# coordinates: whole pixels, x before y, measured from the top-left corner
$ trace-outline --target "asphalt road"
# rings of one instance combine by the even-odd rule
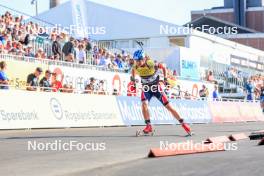
[[[179,126],[170,125],[156,126],[156,135],[152,137],[150,136],[135,137],[136,130],[143,127],[122,127],[100,128],[82,128],[60,129],[43,129],[27,131],[23,130],[0,131],[0,175],[7,176],[85,176],[143,176],[145,175],[158,176],[162,175],[167,176],[183,175],[181,176],[202,176],[206,175],[215,176],[239,176],[263,176],[264,170],[264,146],[257,146],[258,141],[243,140],[236,143],[238,150],[186,155],[156,158],[146,158],[150,148],[155,147],[160,147],[160,142],[176,143],[191,140],[195,142],[200,142],[204,140],[208,137],[234,134],[242,132],[248,134],[253,131],[264,130],[264,123],[255,123],[202,124],[191,125],[196,134],[194,136],[186,138],[183,129]],[[71,144],[75,144],[71,150],[65,150],[58,148],[59,144]],[[54,143],[58,143],[56,148]],[[53,149],[50,145],[53,144]]]

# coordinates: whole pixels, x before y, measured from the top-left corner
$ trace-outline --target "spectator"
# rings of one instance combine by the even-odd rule
[[[66,93],[73,93],[73,87],[70,85],[64,84],[61,90],[61,92]]]
[[[22,53],[23,56],[24,53],[23,46],[19,41],[17,45],[16,52],[17,54]]]
[[[38,67],[37,67],[34,73],[29,74],[27,78],[27,88],[25,88],[29,91],[36,91],[38,86],[39,86],[39,81],[38,83],[39,79],[39,75],[40,76],[42,72],[42,68]]]
[[[85,93],[90,93],[88,94],[94,93],[95,89],[95,83],[96,81],[94,77],[91,77],[90,79],[90,83],[86,85],[85,90],[84,94]]]
[[[182,99],[183,96],[182,91],[180,85],[177,85],[176,92],[175,93],[176,99]]]
[[[34,54],[32,50],[32,46],[30,45],[28,45],[25,49],[25,56],[30,57],[34,57]]]
[[[55,56],[48,56],[47,60],[48,59],[51,60],[55,60]]]
[[[2,61],[0,63],[0,89],[9,89],[9,88],[8,86],[4,86],[4,85],[8,85],[9,84],[9,80],[6,73],[5,73],[7,66],[6,62]]]
[[[213,77],[213,72],[211,71],[209,71],[207,76],[207,80],[208,82],[212,82],[215,83],[214,76]]]
[[[202,88],[199,92],[199,96],[203,98],[207,98],[209,94],[209,92],[205,85],[202,85]]]
[[[39,48],[35,56],[36,59],[45,59],[46,57],[46,55],[42,48]]]
[[[58,81],[58,77],[56,72],[52,73],[52,88],[53,92],[60,92],[62,89],[63,88],[62,83],[59,79]],[[62,79],[63,81],[63,78]]]
[[[104,66],[105,68],[108,64],[107,61],[107,57],[109,57],[109,53],[105,53],[107,54],[103,53],[101,54],[103,55],[99,56],[99,60],[98,63],[99,61],[98,65],[100,66]]]
[[[97,46],[95,45],[93,48],[93,57],[95,60],[98,59],[99,55],[99,50]],[[94,60],[93,63],[94,65]]]
[[[39,31],[38,36],[43,38],[47,39],[49,36],[46,31],[45,28],[41,27],[39,27]]]
[[[12,46],[12,42],[9,40],[8,40],[4,48],[4,49],[8,51],[11,50]],[[4,46],[4,45],[3,44],[3,46]]]
[[[134,64],[134,59],[130,58],[130,56],[128,56],[128,64],[129,70],[126,72],[130,73],[132,68]]]
[[[55,58],[61,58],[62,54],[61,55],[61,50],[60,39],[61,39],[59,35],[57,36],[55,41],[53,41],[52,46],[52,51],[54,56],[58,56]]]
[[[224,73],[224,75],[227,81],[230,82],[232,78],[232,71],[231,73],[232,68],[230,66]]]
[[[118,68],[119,69],[123,69],[124,67],[123,63],[121,59],[121,55],[119,54],[118,54],[115,60],[116,61],[114,61]]]
[[[118,68],[118,67],[115,61],[115,56],[113,55],[111,55],[110,60],[109,69],[113,70],[117,70]]]
[[[84,45],[83,44],[79,44],[78,49],[76,52],[76,59],[79,64],[83,64],[86,63],[86,53],[84,49]]]
[[[0,43],[3,45],[5,45],[7,41],[6,40],[6,35],[0,35]]]
[[[70,39],[71,40],[66,43],[65,44],[63,47],[62,52],[64,53],[65,57],[65,61],[72,62],[74,61],[74,38],[71,37]]]
[[[123,69],[126,73],[127,72],[130,70],[130,66],[128,62],[127,61],[129,58],[127,54],[125,53],[123,56],[121,61],[122,61],[123,65]]]
[[[89,40],[90,39],[84,38],[85,49],[87,52],[91,52],[92,48],[92,46]]]
[[[79,41],[78,40],[74,40],[73,45],[74,46],[73,49],[74,58],[75,60],[77,56],[77,52],[79,51]]]
[[[51,82],[50,84],[51,72],[48,70],[46,70],[45,75],[40,81],[39,86],[40,84],[41,90],[41,91],[45,91],[47,92],[51,91]]]
[[[184,98],[185,99],[192,99],[192,95],[186,90],[185,92],[184,90],[184,96],[183,94]]]
[[[251,79],[246,83],[245,87],[247,96],[247,100],[252,101],[250,100],[254,100],[254,91],[255,87],[254,86]]]
[[[218,100],[219,99],[218,92],[218,88],[215,84],[213,94],[213,100]]]
[[[177,71],[175,70],[173,70],[173,76],[177,77],[175,76],[177,76]]]
[[[104,87],[104,82],[102,79],[99,83],[99,84],[98,88],[99,86],[98,90],[98,94],[101,95],[106,95],[106,93]]]
[[[114,89],[112,95],[117,96],[118,94],[118,93],[117,89]]]
[[[68,89],[68,93],[73,93],[74,90],[72,85],[69,85]]]
[[[5,48],[4,50],[3,44],[2,46],[0,42],[0,54],[4,54],[5,52]]]

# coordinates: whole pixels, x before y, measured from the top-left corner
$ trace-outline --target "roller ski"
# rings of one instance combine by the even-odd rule
[[[149,124],[147,124],[145,128],[142,130],[137,130],[136,135],[136,137],[143,136],[154,136],[155,132],[155,130],[153,130],[151,125]]]

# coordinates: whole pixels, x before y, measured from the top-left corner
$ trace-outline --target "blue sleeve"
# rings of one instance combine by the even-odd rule
[[[3,81],[8,80],[7,76],[4,72],[0,71],[0,80]]]
[[[0,80],[3,81],[5,80],[3,73],[3,72],[0,71]]]
[[[213,98],[218,98],[217,95],[217,94],[214,90],[213,94]]]

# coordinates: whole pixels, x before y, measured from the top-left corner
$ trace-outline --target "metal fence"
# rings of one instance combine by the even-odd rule
[[[71,62],[61,61],[57,60],[41,59],[37,59],[33,57],[20,56],[16,55],[2,54],[0,54],[0,58],[1,60],[10,61],[15,60],[20,61],[33,62],[41,65],[42,64],[52,65],[63,66],[71,67],[75,68],[90,69],[104,71],[115,72],[124,73],[124,71],[122,70],[114,69],[110,69],[106,67],[90,64],[88,63],[82,64]]]

